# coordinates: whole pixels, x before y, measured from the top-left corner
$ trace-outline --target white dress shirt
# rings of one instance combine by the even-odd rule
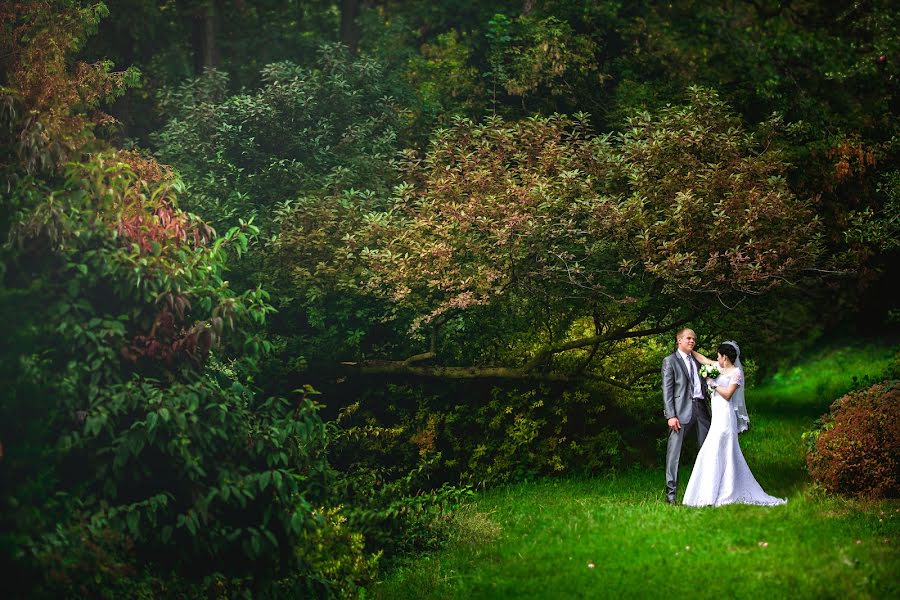
[[[681,357],[687,369],[688,373],[692,375],[693,385],[692,398],[702,398],[703,396],[698,370],[692,356],[685,353],[678,349],[678,353]]]

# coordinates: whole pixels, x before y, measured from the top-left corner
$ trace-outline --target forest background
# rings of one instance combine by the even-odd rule
[[[897,338],[898,306],[886,289],[898,274],[898,18],[890,3],[876,0],[840,6],[810,1],[657,2],[501,1],[132,1],[26,0],[0,6],[0,161],[2,192],[0,473],[3,505],[0,561],[18,595],[153,596],[359,595],[400,557],[439,546],[452,522],[446,516],[479,489],[547,475],[603,475],[635,465],[661,465],[659,365],[679,327],[691,325],[708,355],[724,336],[740,340],[750,377],[761,382],[826,340],[843,336]]]

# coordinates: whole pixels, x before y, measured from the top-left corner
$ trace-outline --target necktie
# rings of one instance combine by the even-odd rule
[[[689,372],[691,380],[691,390],[692,396],[694,395],[696,383],[696,368],[694,362],[689,356],[687,359],[689,366]]]

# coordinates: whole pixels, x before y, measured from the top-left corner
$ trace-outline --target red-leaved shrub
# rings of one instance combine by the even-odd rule
[[[829,491],[869,497],[900,497],[900,381],[888,381],[860,390],[850,392],[833,403],[828,414],[823,417],[823,425],[806,459],[810,475]]]

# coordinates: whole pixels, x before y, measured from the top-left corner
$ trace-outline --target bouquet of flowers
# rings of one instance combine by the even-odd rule
[[[720,375],[720,371],[717,365],[701,365],[699,372],[700,376],[707,378],[716,379]],[[715,388],[714,384],[708,387],[707,392],[711,397],[712,392]]]
[[[700,376],[706,378],[710,378],[715,379],[720,376],[720,371],[717,365],[701,365],[699,372]]]

